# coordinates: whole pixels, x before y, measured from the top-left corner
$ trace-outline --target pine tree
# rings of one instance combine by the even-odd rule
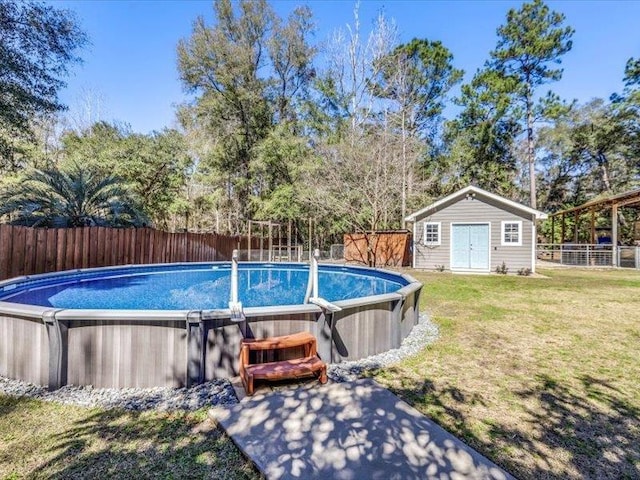
[[[574,32],[572,28],[564,25],[565,18],[563,14],[553,11],[541,0],[534,0],[533,2],[523,4],[519,10],[512,9],[508,11],[506,24],[498,28],[497,32],[499,39],[495,50],[491,52],[490,66],[508,76],[512,76],[518,80],[519,84],[515,94],[522,104],[523,108],[527,147],[526,158],[529,168],[530,190],[530,205],[537,209],[534,131],[535,115],[535,99],[536,87],[560,79],[563,71],[559,68],[551,68],[555,64],[560,64],[562,56],[572,48],[571,38]]]

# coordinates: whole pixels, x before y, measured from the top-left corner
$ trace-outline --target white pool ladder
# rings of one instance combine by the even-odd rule
[[[318,262],[320,255],[319,249],[315,249],[312,257],[310,260],[310,267],[309,278],[304,304],[309,303],[314,304],[326,311],[331,313],[340,311],[343,309],[320,297],[318,291],[319,284],[318,277]]]
[[[231,322],[244,322],[246,319],[243,309],[242,303],[238,299],[238,250],[234,249],[232,254],[231,273],[231,283],[230,294],[229,309],[231,313],[230,318]]]

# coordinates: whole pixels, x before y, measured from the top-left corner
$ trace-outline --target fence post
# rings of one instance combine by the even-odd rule
[[[636,269],[640,269],[640,247],[636,245],[635,249],[635,253],[634,257],[635,261],[635,267]]]
[[[560,264],[563,265],[564,263],[563,245],[561,242],[560,247]]]

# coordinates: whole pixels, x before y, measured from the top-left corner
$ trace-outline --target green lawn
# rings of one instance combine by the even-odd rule
[[[132,412],[83,408],[0,396],[0,479],[37,478],[136,479],[151,478],[168,479],[191,478],[234,479],[259,478],[251,463],[246,461],[234,444],[207,419],[204,411],[192,413]]]
[[[411,273],[425,283],[420,303],[440,327],[440,338],[418,355],[396,366],[376,373],[376,378],[455,434],[517,476],[524,478],[640,478],[640,272],[616,271],[544,270],[545,278],[490,276],[461,276],[439,273]],[[131,412],[82,408],[0,396],[0,478],[256,478],[257,473],[228,439],[207,420],[204,411],[192,413]]]
[[[411,272],[425,284],[420,304],[440,327],[440,339],[416,357],[405,360],[399,366],[377,373],[377,378],[430,417],[517,476],[523,478],[640,478],[640,271],[558,270],[541,271],[547,278],[530,278],[510,276],[462,276],[447,274]]]

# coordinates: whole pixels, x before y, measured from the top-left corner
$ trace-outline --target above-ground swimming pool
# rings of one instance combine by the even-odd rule
[[[306,264],[279,264],[240,263],[238,274],[238,296],[244,307],[246,322],[233,322],[228,308],[231,286],[231,263],[188,263],[97,268],[23,277],[0,282],[0,374],[55,388],[67,384],[111,387],[184,386],[237,375],[240,339],[246,336],[255,338],[309,331],[317,337],[319,355],[329,363],[360,359],[398,346],[418,320],[418,297],[422,285],[409,276],[390,271],[338,265],[319,265],[318,296],[331,303],[331,308],[305,303],[310,269]]]

